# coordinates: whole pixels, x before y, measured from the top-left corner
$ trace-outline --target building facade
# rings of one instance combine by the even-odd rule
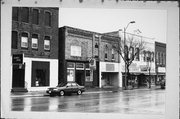
[[[130,57],[134,57],[133,61],[132,62],[129,67],[129,69],[130,77],[126,78],[129,80],[126,80],[127,81],[125,85],[125,81],[125,77],[127,70],[125,72],[125,63],[122,57],[119,58],[121,58],[121,62],[120,65],[122,77],[121,78],[123,86],[122,87],[128,86],[132,86],[136,88],[143,87],[147,87],[149,84],[150,82],[150,85],[155,85],[155,55],[154,57],[155,51],[155,43],[153,39],[142,36],[135,34],[129,33],[123,34],[125,33],[122,31],[117,32],[117,31],[114,32],[106,33],[106,34],[114,36],[119,36],[122,40],[121,45],[122,43],[122,47],[126,46],[128,51],[128,56],[127,54],[128,59],[133,59]],[[124,37],[126,34],[126,40],[124,43]],[[124,57],[124,53],[121,54],[123,54],[123,58]],[[123,52],[124,49],[122,49],[122,52]]]
[[[59,28],[59,83],[62,82],[74,81],[81,85],[88,87],[93,87],[114,86],[119,86],[119,55],[113,50],[112,45],[114,43],[119,39],[116,37],[105,35],[98,33],[93,32],[75,28],[74,28],[66,26]]]
[[[156,61],[155,59],[156,69],[156,82],[155,80],[156,85],[159,85],[161,81],[162,80],[166,78],[166,44],[164,43],[159,42],[155,42],[155,57]]]
[[[26,7],[13,7],[12,12],[12,91],[15,91],[17,89],[27,89],[28,91],[35,90],[43,90],[50,86],[56,86],[58,83],[58,21],[58,12],[59,12],[58,8]]]

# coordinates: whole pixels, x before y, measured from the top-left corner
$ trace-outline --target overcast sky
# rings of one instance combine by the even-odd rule
[[[134,33],[134,29],[135,30],[139,29],[142,33],[140,35],[147,37],[153,38],[157,41],[161,42],[166,43],[167,18],[167,14],[165,10],[141,9],[98,9],[92,8],[94,9],[84,8],[60,8],[59,11],[59,25],[60,27],[64,26],[68,26],[78,28],[85,30],[92,31],[100,33],[104,33],[108,32],[117,31],[120,29],[122,29],[127,26],[127,24],[131,21],[135,21],[136,23],[128,25],[127,32]]]

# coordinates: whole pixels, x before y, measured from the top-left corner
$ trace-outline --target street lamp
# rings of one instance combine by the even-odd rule
[[[150,74],[151,66],[151,56],[149,51],[148,54],[149,55],[147,59],[147,63],[149,75],[148,81],[149,85],[148,89],[149,88],[151,88],[151,78]]]
[[[126,59],[126,55],[128,58],[128,56],[129,55],[125,54],[129,52],[125,51],[126,47],[126,31],[129,25],[130,24],[136,23],[135,22],[135,21],[131,21],[126,25],[128,26],[124,27],[124,52],[125,66],[125,89],[127,89],[127,70],[126,72],[127,68],[126,62],[128,59],[127,57]]]

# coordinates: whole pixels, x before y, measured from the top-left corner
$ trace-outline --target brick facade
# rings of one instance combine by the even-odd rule
[[[22,55],[23,53],[23,62],[19,64],[15,63],[13,63],[12,68],[12,91],[14,91],[20,88],[20,89],[35,90],[44,90],[48,87],[56,86],[58,83],[58,46],[59,48],[58,39],[58,26],[59,20],[58,22],[59,9],[57,8],[30,7],[13,7],[12,12],[12,58],[15,54],[19,54]]]
[[[89,60],[93,58],[96,59],[96,70],[93,71],[93,80],[91,83],[85,81],[85,85],[87,84],[93,86],[98,86],[99,84],[99,62],[112,62],[117,63],[119,62],[119,58],[117,53],[115,51],[114,56],[113,60],[112,58],[112,44],[117,42],[118,39],[119,41],[118,37],[115,37],[102,34],[84,30],[70,27],[66,26],[59,28],[59,82],[62,82],[67,81],[67,64],[68,62],[72,62],[76,64],[75,65],[78,63],[83,63],[85,66],[86,64],[85,71],[86,74],[86,71],[87,65],[89,65]],[[106,46],[109,47],[105,50],[107,50],[107,57],[105,60],[105,53],[104,53]],[[72,54],[73,51],[76,55]],[[76,69],[75,67],[75,71],[76,73]],[[78,79],[74,80],[77,81],[77,80]],[[70,49],[73,48],[75,49]],[[85,78],[86,80],[86,75]]]
[[[38,8],[32,7],[34,8],[28,7],[29,11],[29,22],[27,23],[21,21],[22,12],[22,8],[20,7],[14,7],[13,10],[14,8],[18,9],[18,21],[12,21],[12,31],[17,31],[18,33],[18,40],[17,49],[12,49],[13,54],[16,53],[24,53],[26,57],[43,58],[58,59],[58,8]],[[28,49],[22,49],[21,46],[21,33],[24,32],[28,33]],[[38,50],[33,50],[31,46],[31,38],[34,33],[38,34]],[[32,11],[33,9],[37,9],[39,12],[39,24],[37,25],[32,23],[32,15],[33,15]],[[45,26],[44,18],[45,12],[46,11],[47,11],[51,13],[51,21],[53,21],[51,25],[52,26]],[[44,36],[50,36],[50,51],[45,51],[44,48]]]

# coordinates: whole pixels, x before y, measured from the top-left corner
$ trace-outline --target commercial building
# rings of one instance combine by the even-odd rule
[[[119,71],[120,69],[119,65],[120,61],[118,53],[113,50],[112,44],[118,43],[117,42],[117,40],[120,40],[119,37],[110,36],[103,34],[93,32],[75,28],[65,26],[60,28],[59,29],[59,83],[61,82],[74,81],[81,85],[88,87],[94,87],[115,86],[121,86],[120,77]]]
[[[156,61],[155,59],[156,71],[156,85],[159,85],[161,81],[162,80],[166,78],[166,44],[164,43],[159,42],[155,42],[155,55],[156,53],[155,57]]]
[[[131,76],[128,79],[126,84],[128,85],[132,85],[132,83],[135,88],[143,87],[147,87],[149,85],[148,82],[150,81],[151,86],[155,85],[155,60],[154,56],[155,52],[155,43],[154,39],[153,39],[135,34],[130,33],[126,32],[126,34],[122,31],[118,32],[117,31],[113,32],[107,33],[106,34],[114,36],[118,36],[121,37],[122,41],[122,47],[126,42],[126,45],[128,49],[128,56],[131,60],[132,55],[134,58],[132,61],[132,62],[129,67],[129,72]],[[125,76],[127,71],[125,71],[125,63],[122,57],[121,58],[121,62],[120,64],[122,76],[120,80],[122,80],[123,84],[123,87],[125,87]],[[124,35],[127,35],[126,36],[126,40],[124,43]],[[124,56],[124,53],[123,54]],[[134,55],[135,54],[137,55]]]
[[[56,86],[58,83],[58,21],[58,15],[59,11],[58,8],[54,8],[32,7],[13,7],[12,10],[12,87],[12,91],[22,91],[29,90],[27,91],[36,90],[43,90],[50,86]]]

